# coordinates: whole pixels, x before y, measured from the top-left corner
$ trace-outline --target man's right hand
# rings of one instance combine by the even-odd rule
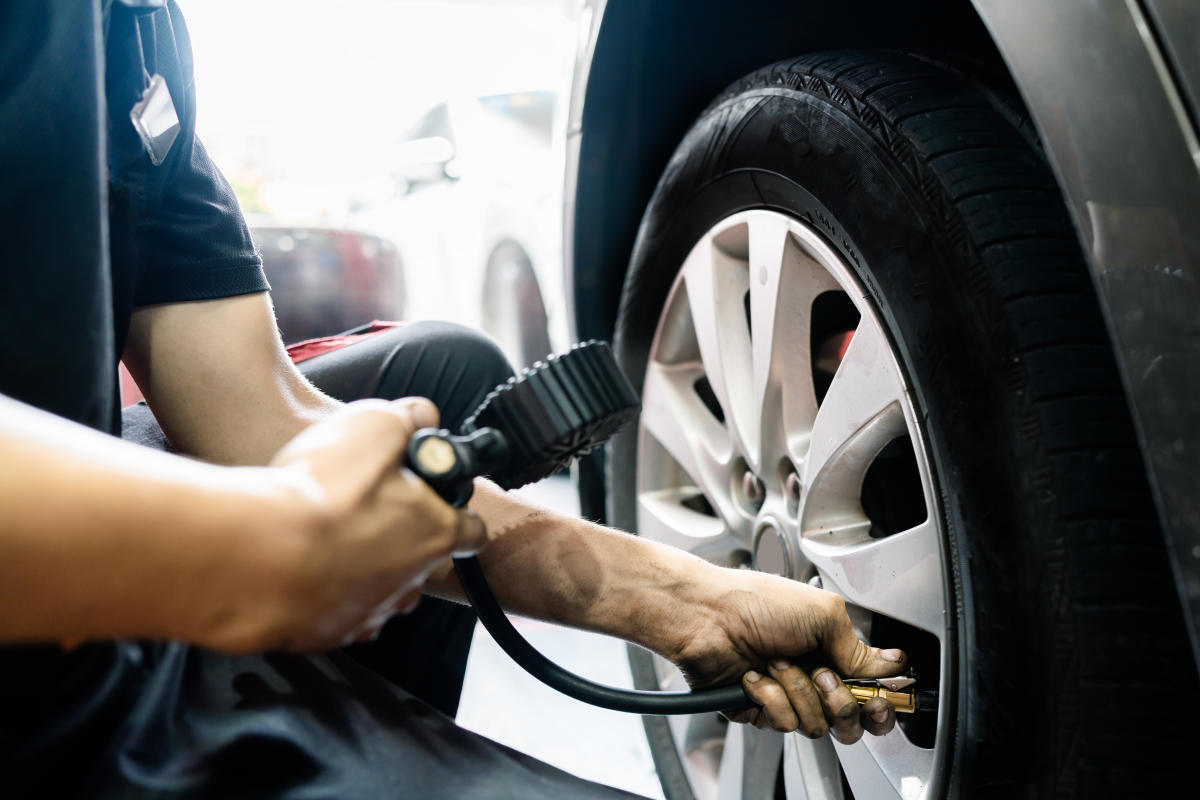
[[[259,543],[234,557],[246,571],[245,596],[220,599],[198,642],[216,649],[235,652],[274,649],[313,651],[332,649],[370,634],[390,615],[414,608],[427,575],[452,554],[475,553],[487,542],[484,525],[474,513],[449,507],[421,480],[401,466],[409,438],[417,429],[437,426],[438,412],[430,402],[417,397],[394,401],[368,400],[352,403],[301,433],[278,453],[265,473],[278,502],[279,516],[269,521]]]

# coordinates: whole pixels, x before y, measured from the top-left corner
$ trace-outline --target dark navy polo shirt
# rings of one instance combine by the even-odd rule
[[[119,432],[116,369],[133,308],[143,305],[223,297],[268,290],[260,261],[232,191],[195,136],[196,103],[189,38],[176,3],[159,0],[17,0],[0,4],[0,341],[0,393],[101,430]],[[60,796],[79,786],[139,694],[167,646],[118,642],[87,645],[67,653],[56,647],[0,647],[0,796]],[[165,78],[180,121],[180,132],[162,165],[154,167],[129,117],[154,73]]]

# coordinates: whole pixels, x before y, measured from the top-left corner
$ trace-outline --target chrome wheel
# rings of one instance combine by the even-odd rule
[[[686,258],[659,319],[645,375],[637,454],[637,524],[640,535],[675,545],[722,565],[760,569],[811,582],[844,596],[861,636],[926,654],[917,664],[920,687],[947,697],[951,678],[949,588],[942,524],[916,409],[882,324],[850,269],[816,231],[800,221],[773,211],[754,210],[727,217],[702,237]],[[780,779],[786,798],[913,798],[936,795],[948,744],[947,703],[931,718],[906,720],[886,737],[866,736],[853,746],[725,724],[716,714],[670,719],[674,743],[697,798],[775,798]],[[656,659],[656,672],[662,689],[686,688],[681,675],[666,660]]]

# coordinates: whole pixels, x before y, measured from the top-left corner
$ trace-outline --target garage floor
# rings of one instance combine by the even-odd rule
[[[592,707],[550,690],[511,662],[482,627],[477,627],[467,669],[458,722],[466,727],[579,776],[654,798],[662,798],[640,717]],[[632,687],[624,643],[613,638],[576,631],[537,621],[514,619],[517,629],[550,659],[588,678],[617,686]],[[537,503],[563,513],[578,514],[578,504],[571,481],[558,476],[522,490]]]

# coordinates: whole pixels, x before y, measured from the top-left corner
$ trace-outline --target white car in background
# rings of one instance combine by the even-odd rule
[[[561,236],[562,142],[558,97],[554,91],[537,90],[447,100],[426,111],[395,145],[386,165],[395,187],[391,199],[350,213],[350,226],[387,237],[396,243],[405,272],[409,318],[441,318],[483,328],[498,341],[518,369],[566,345],[566,326],[562,304]]]

